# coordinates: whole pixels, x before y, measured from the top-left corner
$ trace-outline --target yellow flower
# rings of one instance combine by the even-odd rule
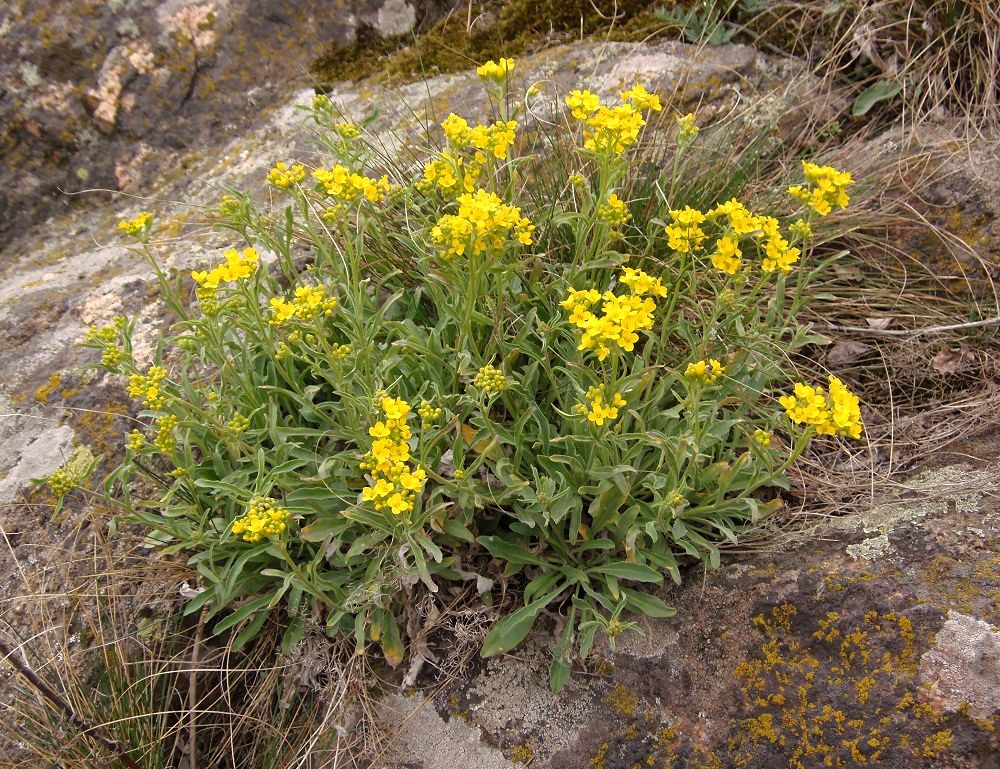
[[[441,124],[449,141],[460,147],[466,145],[469,132],[469,125],[467,120],[453,113],[451,113]]]
[[[709,221],[716,222],[720,216],[726,216],[729,220],[729,225],[735,235],[740,236],[745,236],[753,233],[760,229],[761,219],[748,210],[742,203],[734,198],[717,206],[706,213],[706,217]]]
[[[797,248],[793,248],[781,233],[778,221],[772,217],[760,217],[761,231],[765,239],[765,255],[761,263],[761,268],[766,272],[780,271],[787,274],[791,269],[792,265],[797,262],[801,251]]]
[[[146,440],[144,434],[138,430],[133,430],[129,435],[127,443],[128,448],[133,451],[140,451],[146,446]]]
[[[318,169],[312,173],[313,178],[317,181],[324,192],[344,203],[350,204],[363,199],[374,204],[381,201],[384,195],[393,189],[386,175],[377,180],[354,172],[339,163],[329,169]]]
[[[410,451],[407,442],[412,434],[407,422],[411,407],[405,401],[382,394],[376,398],[384,418],[369,428],[369,434],[374,438],[370,451],[365,455],[360,468],[371,472],[369,484],[362,491],[362,497],[365,501],[372,502],[376,511],[390,510],[393,515],[402,515],[411,511],[414,506],[416,495],[422,492],[426,479],[426,474],[422,467],[409,467]],[[426,413],[421,405],[421,417]]]
[[[822,388],[814,388],[801,382],[794,385],[793,394],[779,397],[779,403],[784,408],[789,419],[796,424],[803,424],[819,426],[826,422],[827,414],[827,401]]]
[[[604,402],[605,394],[603,385],[589,388],[586,397],[588,404],[580,404],[578,411],[586,416],[588,420],[600,426],[604,425],[605,421],[613,421],[618,418],[620,408],[626,405],[625,399],[618,393],[614,394],[608,404]]]
[[[662,107],[659,98],[656,94],[649,93],[641,84],[636,84],[633,88],[620,94],[622,101],[631,103],[637,108],[641,110],[646,110],[661,111]]]
[[[835,207],[844,208],[850,203],[847,189],[853,182],[850,172],[841,172],[830,166],[823,166],[803,161],[803,171],[807,182],[807,186],[795,185],[788,188],[789,194],[802,202],[809,208],[821,216],[827,216]]]
[[[817,428],[817,432],[821,434],[842,435],[848,436],[854,439],[860,439],[863,425],[860,409],[859,399],[835,376],[831,375],[827,378],[829,382],[829,392],[827,418],[824,424]]]
[[[491,60],[480,66],[476,70],[478,76],[485,80],[502,81],[508,77],[513,71],[515,67],[515,61],[511,58],[500,58],[497,62]]]
[[[485,365],[479,369],[473,380],[473,384],[478,388],[489,394],[499,393],[507,387],[509,383],[507,378],[501,370],[491,365]]]
[[[631,219],[631,215],[628,209],[627,204],[618,197],[616,193],[611,193],[606,202],[600,205],[598,209],[598,217],[611,226],[613,230],[618,230]]]
[[[246,513],[234,520],[231,532],[235,535],[242,535],[242,539],[247,542],[256,543],[268,537],[278,537],[286,531],[291,516],[288,510],[277,505],[274,499],[266,498],[254,498],[247,509]]]
[[[531,244],[534,227],[529,220],[521,216],[520,208],[506,204],[494,193],[479,188],[475,193],[467,193],[458,197],[458,214],[447,214],[441,217],[431,231],[431,239],[438,247],[443,257],[449,258],[468,254],[478,256],[484,253],[499,254],[507,245],[512,238],[523,245]]]
[[[599,106],[595,113],[585,121],[592,130],[584,132],[584,147],[591,151],[604,154],[619,155],[626,149],[636,143],[640,129],[645,125],[645,121],[637,108],[631,104],[623,104],[610,107]]]
[[[695,119],[693,113],[689,113],[677,119],[677,143],[682,146],[686,146],[692,143],[700,130],[695,123]]]
[[[602,295],[594,289],[579,291],[570,288],[568,295],[561,303],[562,307],[571,311],[569,320],[582,331],[578,350],[593,349],[599,360],[604,360],[615,346],[626,351],[632,351],[639,339],[638,332],[651,329],[656,303],[652,296],[666,296],[666,289],[659,279],[653,278],[642,271],[625,268],[619,278],[620,283],[629,287],[629,295],[619,296],[609,291]],[[599,300],[602,304],[600,315],[590,310]]]
[[[290,166],[283,162],[278,162],[267,174],[267,181],[279,188],[286,190],[303,181],[305,177],[305,169],[303,165],[297,164]]]
[[[640,296],[650,295],[665,298],[668,293],[660,278],[654,278],[641,270],[624,267],[618,281],[629,287],[633,295]]]
[[[587,90],[573,90],[565,101],[575,119],[580,120],[587,120],[600,106],[599,96]]]
[[[153,219],[153,214],[149,212],[143,211],[133,218],[129,220],[121,220],[118,224],[118,228],[130,236],[139,237],[143,235],[147,230]]]
[[[729,236],[724,236],[717,241],[716,249],[711,258],[713,266],[725,273],[732,275],[739,269],[742,263],[741,257],[743,252],[740,250],[738,240]]]
[[[693,253],[701,249],[702,241],[707,237],[700,225],[706,221],[706,214],[685,205],[685,209],[669,211],[673,223],[665,227],[670,248],[680,254]]]
[[[685,377],[709,383],[716,381],[724,371],[724,366],[715,358],[688,364],[685,371]]]
[[[252,275],[258,267],[259,255],[253,247],[249,247],[241,253],[232,248],[224,252],[224,262],[209,271],[194,271],[190,274],[200,288],[213,292],[222,284],[239,281]]]

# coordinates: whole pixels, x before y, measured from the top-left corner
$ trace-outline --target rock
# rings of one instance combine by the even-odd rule
[[[967,706],[972,715],[981,719],[988,719],[1000,711],[1000,629],[991,624],[955,611],[949,611],[947,620],[937,633],[933,647],[921,657],[920,680],[925,689],[921,694],[939,708],[953,713]]]
[[[0,422],[0,433],[7,431],[5,451],[9,462],[11,453],[16,455],[16,463],[9,467],[6,476],[0,479],[0,504],[12,503],[21,491],[34,479],[46,477],[63,465],[70,455],[74,436],[73,428],[65,425],[53,426],[45,421],[46,428],[38,432],[23,423],[16,440],[12,430],[15,420],[10,420],[9,427]],[[6,464],[0,460],[0,470]]]
[[[392,745],[393,760],[402,766],[430,769],[455,769],[459,767],[475,767],[479,769],[513,769],[513,764],[506,760],[500,751],[482,743],[480,729],[455,718],[444,720],[427,701],[420,697],[393,696],[379,702],[379,717],[394,730],[396,724],[403,724]]]
[[[161,170],[171,170],[176,150],[194,147],[209,153],[246,129],[248,116],[255,116],[286,99],[290,90],[311,84],[307,65],[333,42],[351,43],[361,22],[368,22],[372,34],[393,37],[410,33],[417,22],[418,4],[404,0],[365,0],[351,4],[352,13],[345,13],[341,4],[318,0],[206,0],[200,3],[171,0],[155,3],[79,3],[72,0],[27,0],[0,5],[0,144],[4,160],[0,173],[0,232],[33,223],[69,205],[62,193],[88,187],[132,190],[152,184]],[[433,2],[420,4],[420,17],[433,20],[448,9]],[[121,172],[144,148],[149,149],[139,172]],[[88,175],[86,186],[80,184],[80,168]],[[87,198],[73,197],[74,205],[86,204]],[[30,177],[38,183],[19,183]]]

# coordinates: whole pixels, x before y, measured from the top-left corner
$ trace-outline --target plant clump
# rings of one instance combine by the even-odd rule
[[[815,436],[861,436],[859,400],[834,376],[828,393],[793,378],[786,357],[816,339],[795,317],[807,301],[806,285],[830,266],[811,255],[810,225],[833,204],[848,204],[849,175],[810,165],[782,211],[754,212],[735,198],[695,209],[665,170],[642,219],[628,191],[633,154],[650,113],[664,109],[656,95],[637,84],[611,105],[583,89],[565,98],[573,119],[552,138],[568,177],[559,194],[538,203],[525,190],[532,156],[520,154],[513,61],[505,60],[479,72],[499,114],[482,126],[452,114],[442,124],[444,143],[416,174],[385,160],[324,96],[306,110],[333,156],[322,168],[280,161],[266,177],[283,201],[278,211],[262,211],[249,194],[232,191],[220,203],[217,224],[234,234],[234,246],[185,285],[165,276],[150,241],[153,222],[126,227],[160,279],[162,296],[178,318],[149,369],[140,368],[132,356],[133,321],[122,318],[86,337],[108,371],[128,377],[128,392],[145,407],[106,488],[164,552],[185,554],[202,583],[185,611],[203,611],[218,633],[237,627],[236,648],[255,636],[270,616],[286,627],[283,649],[294,648],[307,622],[353,638],[359,652],[376,643],[394,666],[405,654],[404,606],[418,588],[433,592],[472,573],[520,584],[519,606],[508,606],[483,643],[484,656],[509,651],[524,639],[544,610],[562,616],[551,669],[551,687],[561,689],[576,662],[587,659],[599,629],[613,639],[636,624],[620,619],[625,611],[664,618],[674,610],[644,587],[681,579],[684,562],[719,566],[720,551],[781,509],[787,471]],[[698,152],[695,118],[677,115],[676,154]],[[152,483],[152,494],[135,490],[138,475]]]

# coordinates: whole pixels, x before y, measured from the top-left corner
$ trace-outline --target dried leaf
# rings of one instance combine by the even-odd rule
[[[932,367],[941,374],[955,374],[965,370],[975,363],[978,359],[975,353],[964,345],[958,349],[943,348],[937,353],[932,361]]]
[[[827,351],[827,363],[840,365],[854,363],[865,355],[871,348],[871,346],[862,342],[853,340],[839,340]]]
[[[833,270],[840,279],[850,282],[858,283],[864,281],[864,275],[860,268],[856,266],[834,265]]]
[[[888,328],[893,319],[890,317],[886,318],[866,318],[866,321],[869,327],[873,329],[883,330]]]

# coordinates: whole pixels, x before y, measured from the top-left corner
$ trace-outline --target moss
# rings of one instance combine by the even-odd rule
[[[631,716],[635,714],[639,705],[639,697],[622,684],[617,684],[608,695],[604,699],[605,703],[613,707],[621,716]]]
[[[655,18],[653,11],[660,3],[643,0],[591,1],[587,0],[513,0],[509,2],[485,2],[472,7],[469,12],[448,15],[419,37],[404,36],[384,39],[370,26],[360,25],[355,41],[347,45],[333,45],[312,63],[311,70],[321,83],[358,78],[378,73],[406,81],[420,78],[430,72],[449,72],[464,69],[501,56],[513,56],[547,45],[597,35],[613,40],[645,40],[670,28]]]
[[[919,659],[914,628],[908,617],[892,612],[867,611],[859,622],[832,611],[819,620],[804,620],[798,629],[792,621],[795,617],[784,604],[755,619],[754,623],[765,635],[758,655],[736,665],[735,676],[744,682],[742,693],[753,706],[728,741],[729,758],[735,766],[756,766],[769,755],[787,757],[789,766],[821,766],[842,767],[883,762],[892,755],[906,760],[940,757],[953,745],[952,727],[960,723],[974,729],[980,726],[966,718],[940,713],[917,698],[917,671]],[[798,640],[798,632],[807,631],[813,641],[805,645]]]
[[[53,373],[47,382],[36,390],[34,394],[35,399],[40,403],[44,404],[60,386],[61,382],[61,377],[59,373]]]

